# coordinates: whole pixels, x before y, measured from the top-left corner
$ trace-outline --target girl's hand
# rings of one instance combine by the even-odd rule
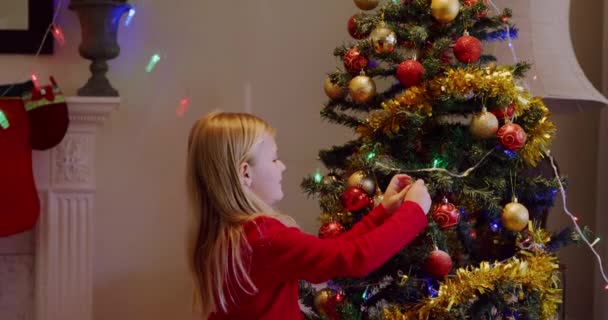
[[[383,207],[391,214],[402,204],[406,194],[408,192],[409,188],[412,183],[412,178],[405,174],[396,174],[391,180],[384,193],[384,196],[382,202]]]

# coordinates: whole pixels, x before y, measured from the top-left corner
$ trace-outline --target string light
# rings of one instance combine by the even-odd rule
[[[545,151],[545,153],[549,159],[559,186],[559,188],[562,198],[562,203],[564,212],[572,219],[575,229],[580,236],[582,240],[586,243],[592,252],[595,256],[598,262],[600,272],[606,284],[605,289],[608,290],[608,277],[605,272],[603,266],[602,259],[601,257],[594,247],[598,240],[599,242],[599,237],[592,245],[584,234],[577,222],[578,219],[571,213],[567,207],[567,196],[553,158],[549,151]]]
[[[57,42],[60,46],[64,46],[65,44],[65,39],[64,34],[61,28],[56,25],[52,25],[52,29],[51,29],[53,36]]]
[[[32,73],[31,76],[32,81],[34,86],[36,89],[40,89],[40,84],[38,78],[38,76],[34,73]]]
[[[160,60],[161,58],[159,53],[156,53],[152,55],[146,67],[146,72],[150,72],[154,69],[156,65]]]
[[[183,98],[180,100],[180,104],[176,112],[176,115],[179,117],[183,116],[188,107],[190,102],[188,98]]]
[[[50,23],[47,28],[41,41],[37,51],[34,56],[35,57],[39,56],[48,35],[54,25],[58,15],[62,11],[63,7],[63,0],[58,0],[56,5],[54,9],[54,14]],[[4,96],[14,87],[14,83],[5,89],[5,91],[0,94],[0,98]],[[31,76],[33,81],[36,88],[40,87],[39,83],[36,85],[38,77],[33,73]],[[34,82],[34,76],[36,79]]]
[[[313,178],[316,183],[320,183],[322,181],[323,177],[318,168],[313,177]]]
[[[483,162],[494,150],[494,148],[484,155],[484,157],[474,166],[469,168],[461,173],[454,173],[450,171],[443,168],[425,168],[419,169],[405,170],[398,168],[390,166],[380,162],[375,162],[375,166],[379,168],[396,172],[408,173],[419,172],[433,172],[435,171],[440,172],[444,172],[450,176],[458,178],[462,178],[466,177],[473,171],[479,167]]]
[[[0,127],[2,127],[2,129],[8,129],[10,125],[10,124],[6,116],[2,110],[0,110]]]
[[[368,295],[369,285],[367,286],[366,287],[362,295],[362,299],[365,301],[367,301],[368,297],[369,297]]]
[[[375,152],[370,152],[367,157],[368,162],[369,161],[373,159],[376,155]]]
[[[133,18],[136,13],[136,10],[134,6],[130,8],[124,22],[124,26],[127,27],[129,26]]]

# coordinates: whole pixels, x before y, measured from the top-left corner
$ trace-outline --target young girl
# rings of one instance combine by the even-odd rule
[[[196,222],[191,244],[191,266],[194,275],[203,319],[217,320],[222,319],[262,319],[269,320],[302,319],[298,303],[298,279],[319,283],[338,276],[362,277],[377,268],[412,240],[427,224],[425,213],[429,212],[431,200],[423,182],[419,180],[412,184],[408,175],[396,175],[389,183],[382,202],[363,219],[337,239],[322,239],[300,232],[292,219],[273,210],[273,206],[283,197],[281,185],[282,174],[286,167],[278,158],[273,128],[256,116],[242,113],[211,113],[196,122],[190,132],[187,163],[189,195],[194,209]]]

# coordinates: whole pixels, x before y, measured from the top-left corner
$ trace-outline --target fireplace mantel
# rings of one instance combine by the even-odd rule
[[[95,145],[97,131],[111,113],[119,107],[120,97],[79,97],[66,97],[69,111],[70,125],[66,135],[61,143],[53,149],[33,153],[34,172],[41,203],[41,214],[35,233],[35,315],[34,320],[92,320],[93,267],[93,244],[95,196],[96,185],[95,178]]]

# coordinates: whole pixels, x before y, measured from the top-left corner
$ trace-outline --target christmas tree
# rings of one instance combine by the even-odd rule
[[[352,16],[347,25],[353,43],[335,48],[334,55],[344,63],[325,80],[324,88],[329,100],[320,113],[325,120],[354,129],[356,139],[320,152],[319,157],[327,169],[304,179],[301,186],[308,194],[317,198],[321,208],[319,237],[338,237],[377,205],[390,178],[397,173],[405,173],[416,179],[424,179],[435,204],[428,215],[429,225],[416,239],[381,267],[364,278],[340,278],[331,280],[326,288],[318,290],[306,283],[301,284],[301,302],[310,308],[304,314],[307,319],[551,319],[557,315],[562,299],[559,264],[554,251],[576,239],[570,229],[553,234],[544,230],[548,212],[564,182],[548,155],[551,141],[556,129],[542,100],[526,91],[523,79],[530,64],[499,65],[492,55],[485,54],[483,42],[503,41],[517,36],[517,27],[511,23],[512,12],[508,9],[491,13],[488,2],[476,0],[397,0],[380,3],[376,0],[355,0],[354,4],[363,11]]]

